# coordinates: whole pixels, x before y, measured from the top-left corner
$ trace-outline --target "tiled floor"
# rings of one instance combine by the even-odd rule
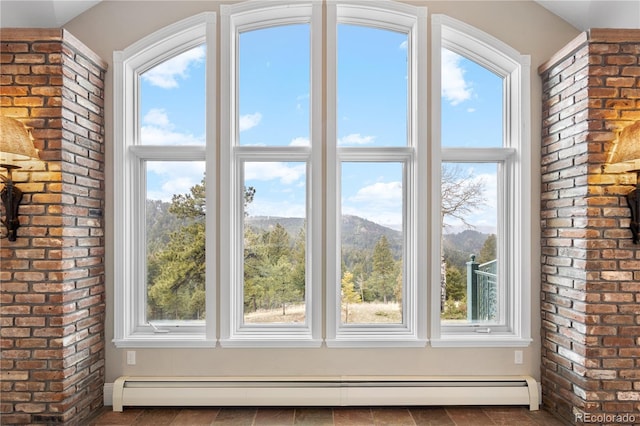
[[[255,425],[307,425],[311,426],[324,425],[342,425],[346,426],[369,425],[381,425],[402,426],[406,425],[459,426],[505,425],[514,426],[536,425],[541,426],[560,426],[565,424],[544,411],[530,411],[524,407],[344,407],[336,408],[314,407],[262,407],[258,408],[236,407],[210,408],[127,408],[121,413],[111,411],[111,407],[105,407],[89,422],[89,426],[120,425],[124,426],[131,425],[182,425],[187,426],[210,425],[248,426]]]

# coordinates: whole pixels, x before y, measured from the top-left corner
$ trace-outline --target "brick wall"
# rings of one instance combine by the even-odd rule
[[[5,424],[78,424],[102,404],[102,388],[104,381],[104,248],[102,213],[104,201],[103,86],[106,64],[65,30],[0,29],[0,114],[16,118],[31,128],[41,160],[21,163],[22,169],[13,172],[14,181],[24,193],[17,242],[0,239],[0,375],[0,423]]]
[[[615,173],[613,168],[607,168],[607,159],[621,129],[640,119],[640,30],[598,30],[594,29],[580,36],[539,69],[543,83],[542,184],[541,215],[542,219],[542,373],[543,403],[545,408],[574,423],[580,423],[579,413],[606,414],[633,413],[640,422],[640,295],[640,245],[633,245],[629,228],[631,214],[624,196],[634,188],[637,179],[633,173]]]

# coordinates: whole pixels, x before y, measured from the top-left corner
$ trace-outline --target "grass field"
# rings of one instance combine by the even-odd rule
[[[346,317],[346,310],[344,305],[342,311],[342,322],[352,324],[371,324],[394,323],[402,323],[402,317],[401,306],[397,303],[361,303],[349,304],[348,309],[348,320]],[[282,315],[282,308],[267,310],[261,310],[246,314],[244,319],[247,324],[279,324],[304,323],[305,319],[305,306],[301,304],[295,305],[287,305],[285,311],[287,315]]]

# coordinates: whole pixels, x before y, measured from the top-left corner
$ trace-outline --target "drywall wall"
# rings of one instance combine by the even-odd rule
[[[105,90],[106,174],[107,207],[105,212],[107,307],[106,334],[106,381],[111,382],[120,375],[288,375],[426,374],[528,374],[539,378],[540,364],[540,324],[539,301],[540,288],[539,165],[541,114],[541,82],[535,70],[578,34],[577,30],[532,1],[439,1],[410,1],[412,5],[427,6],[429,14],[445,14],[474,26],[500,39],[520,52],[531,56],[531,112],[532,174],[533,190],[531,195],[532,233],[531,319],[533,343],[524,350],[524,363],[514,364],[514,348],[472,348],[342,349],[319,348],[315,349],[136,349],[136,365],[127,365],[126,350],[116,348],[111,341],[113,337],[113,184],[113,116],[112,68],[108,70]],[[65,25],[67,29],[112,66],[113,52],[125,48],[145,36],[165,26],[204,11],[218,11],[218,1],[125,1],[104,1]]]

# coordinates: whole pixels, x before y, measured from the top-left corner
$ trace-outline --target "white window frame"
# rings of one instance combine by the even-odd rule
[[[311,255],[322,251],[322,129],[320,124],[322,119],[322,3],[318,1],[294,3],[273,1],[269,2],[247,2],[234,5],[221,5],[221,156],[221,180],[229,183],[220,189],[223,210],[220,215],[221,223],[220,344],[224,347],[319,347],[322,343],[322,317],[321,304],[322,260]],[[245,324],[243,320],[243,262],[244,184],[242,163],[250,161],[302,161],[307,163],[306,183],[307,187],[306,258],[305,324]],[[242,32],[282,25],[310,24],[310,103],[311,112],[310,145],[305,147],[295,146],[264,147],[244,146],[239,145],[238,108],[236,96],[238,92],[238,35]]]
[[[175,23],[114,54],[114,342],[117,347],[216,347],[218,320],[220,344],[227,347],[319,347],[324,343],[329,347],[424,347],[429,341],[433,347],[522,347],[531,344],[531,242],[530,58],[480,30],[444,15],[432,15],[431,53],[427,48],[427,9],[393,1],[310,0],[305,2],[277,1],[220,5],[221,29],[220,52],[216,52],[216,12],[207,12]],[[243,178],[240,167],[244,161],[302,161],[307,163],[307,263],[306,322],[302,325],[243,325],[242,295],[237,283],[241,281],[242,254],[238,243],[243,211]],[[336,250],[340,241],[340,171],[342,162],[395,162],[403,164],[405,258],[403,324],[340,324],[341,259]],[[499,219],[500,276],[504,278],[503,327],[481,334],[472,326],[448,326],[440,323],[440,246],[441,166],[443,162],[483,162],[500,164],[501,192]],[[145,165],[147,161],[206,161],[206,247],[206,322],[197,325],[179,324],[165,326],[160,334],[146,322],[146,259],[144,245]],[[235,65],[238,31],[302,22],[311,24],[311,142],[309,147],[247,147],[238,145]],[[397,148],[338,147],[337,143],[336,51],[338,22],[405,32],[409,37],[408,145]],[[141,73],[180,53],[203,43],[207,45],[206,80],[206,144],[202,146],[144,146],[139,141],[138,80]],[[440,148],[440,49],[442,45],[505,77],[504,147],[470,149]],[[219,81],[215,71],[218,57],[221,63]],[[217,122],[217,102],[220,106],[220,128]],[[430,71],[431,93],[426,89]]]
[[[216,74],[216,13],[205,12],[162,29],[144,38],[123,50],[114,52],[114,230],[114,342],[118,348],[135,347],[215,347],[216,290],[215,286],[216,268],[216,147],[215,141],[216,121]],[[177,321],[163,324],[159,331],[146,321],[146,268],[145,229],[146,165],[147,161],[206,161],[206,208],[206,260],[207,276],[205,285],[207,321]],[[205,146],[157,146],[141,144],[139,130],[139,78],[142,73],[170,58],[202,44],[206,44],[206,66],[205,83],[208,94],[206,101],[206,129]]]
[[[327,154],[327,194],[336,194],[326,199],[326,315],[326,343],[328,347],[424,347],[427,341],[426,276],[425,262],[419,262],[420,253],[426,253],[426,198],[417,195],[426,193],[427,137],[426,116],[428,99],[426,90],[427,74],[427,31],[427,9],[395,2],[350,2],[332,1],[327,4],[327,28],[331,29],[326,36],[327,50],[326,86]],[[398,324],[341,324],[341,215],[340,174],[342,162],[395,162],[403,164],[403,199],[404,271],[403,323]],[[403,147],[367,148],[339,147],[337,141],[337,57],[337,28],[337,24],[352,24],[401,32],[408,35],[408,66],[407,145]]]
[[[432,15],[432,22],[432,159],[431,242],[431,345],[436,347],[527,347],[532,340],[530,332],[531,298],[531,227],[530,198],[531,191],[530,148],[530,58],[491,36],[467,24],[444,15]],[[500,318],[494,326],[473,324],[447,325],[441,323],[440,309],[441,215],[441,163],[498,163],[498,243],[500,303]],[[441,50],[442,46],[483,66],[503,78],[503,124],[503,147],[491,148],[441,148]]]

